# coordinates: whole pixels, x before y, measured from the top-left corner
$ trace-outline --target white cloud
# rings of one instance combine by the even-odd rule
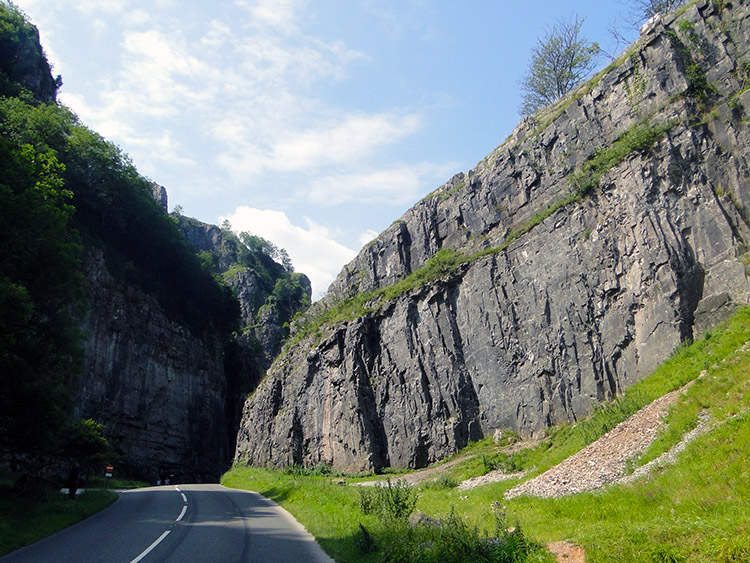
[[[395,143],[416,132],[420,126],[420,118],[416,115],[397,116],[390,114],[378,114],[374,115],[351,115],[341,122],[321,128],[288,134],[286,139],[279,142],[273,147],[273,154],[270,168],[277,170],[307,170],[331,164],[345,164],[354,165],[358,161],[384,145]]]
[[[237,0],[234,4],[248,11],[252,19],[253,26],[262,27],[269,26],[278,30],[287,31],[294,28],[296,21],[296,15],[302,3],[297,0]]]
[[[264,210],[243,206],[237,208],[228,218],[235,232],[248,232],[267,239],[277,246],[287,250],[296,270],[306,274],[312,282],[313,299],[319,299],[345,264],[356,256],[356,251],[336,242],[327,228],[307,218],[307,227],[292,224],[284,212],[273,210]],[[222,217],[220,223],[226,218]]]
[[[360,234],[359,239],[359,244],[363,247],[374,240],[378,236],[379,232],[369,229]]]
[[[369,202],[390,203],[399,205],[413,203],[430,186],[434,186],[439,179],[444,178],[457,167],[455,163],[440,165],[429,163],[422,163],[415,165],[405,165],[393,168],[368,172],[359,172],[335,174],[317,178],[299,195],[304,195],[314,202],[326,205],[337,205],[348,202],[368,203]]]

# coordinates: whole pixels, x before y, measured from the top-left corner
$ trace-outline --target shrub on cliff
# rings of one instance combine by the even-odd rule
[[[568,20],[561,20],[547,31],[546,35],[538,41],[533,49],[529,69],[520,82],[523,94],[522,103],[519,110],[522,115],[529,115],[561,98],[582,82],[594,68],[600,49],[598,43],[589,43],[581,34],[581,28],[584,20],[575,15]]]

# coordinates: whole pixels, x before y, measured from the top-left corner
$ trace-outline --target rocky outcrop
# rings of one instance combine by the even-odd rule
[[[3,25],[3,32],[0,38],[0,90],[3,95],[18,95],[17,85],[30,92],[37,101],[44,103],[55,102],[57,91],[62,83],[60,76],[53,78],[49,64],[39,41],[39,33],[36,27],[27,21],[21,12],[12,4],[0,12],[0,20]]]
[[[230,230],[201,222],[195,219],[177,215],[178,224],[186,239],[200,252],[207,253],[212,261],[211,268],[216,274],[221,275],[228,286],[232,288],[239,301],[241,309],[241,321],[245,334],[260,345],[260,353],[256,359],[259,373],[265,372],[280,351],[282,343],[287,334],[284,324],[289,322],[295,313],[304,309],[310,301],[311,289],[310,281],[305,275],[287,272],[284,267],[262,251],[253,251],[245,246]],[[303,295],[301,300],[292,299],[291,306],[284,308],[276,307],[273,295],[277,282],[283,278],[293,278]]]
[[[300,329],[317,322],[313,316],[338,307],[349,298],[367,292],[371,299],[356,317],[299,334],[297,343],[278,359],[245,406],[235,461],[258,465],[325,464],[342,471],[426,465],[499,428],[537,436],[552,424],[575,421],[653,370],[680,342],[697,336],[750,298],[746,267],[750,237],[746,211],[750,202],[750,125],[750,9],[747,2],[701,2],[652,26],[620,60],[558,105],[533,118],[524,119],[506,142],[467,174],[459,174],[407,212],[346,267]],[[422,271],[440,249],[454,249],[461,254],[456,268],[399,289],[394,284]]]
[[[72,390],[77,416],[93,418],[104,423],[107,437],[121,457],[117,470],[120,475],[129,474],[155,482],[160,474],[174,473],[181,481],[218,481],[231,455],[234,428],[226,406],[231,399],[224,363],[223,344],[218,337],[207,334],[199,339],[184,326],[169,318],[154,297],[110,275],[100,252],[92,250],[88,253],[85,265],[89,309],[84,325],[87,335],[83,371]]]

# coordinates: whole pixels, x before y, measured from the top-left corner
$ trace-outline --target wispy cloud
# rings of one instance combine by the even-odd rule
[[[275,170],[307,170],[319,168],[325,165],[347,163],[354,165],[384,145],[391,144],[411,135],[420,128],[420,118],[416,115],[397,116],[389,114],[355,115],[346,117],[343,121],[311,130],[288,133],[284,139],[276,143],[272,150],[272,159],[268,166]]]
[[[69,17],[87,44],[88,52],[73,51],[88,68],[84,80],[67,82],[60,99],[80,115],[82,121],[128,151],[142,172],[167,186],[171,201],[192,210],[211,208],[209,221],[232,208],[231,221],[245,226],[256,233],[289,250],[298,269],[312,276],[319,294],[355,251],[334,241],[341,234],[324,229],[321,223],[336,224],[336,205],[373,204],[385,209],[413,202],[456,170],[455,164],[413,163],[396,148],[429,129],[428,109],[379,105],[376,100],[360,107],[349,99],[341,106],[336,86],[343,82],[342,93],[352,88],[347,81],[376,60],[331,34],[311,35],[309,23],[315,4],[306,0],[221,0],[214,5],[170,0],[115,0],[103,3],[92,0],[73,0],[65,6],[57,0],[20,0],[53,24]],[[345,216],[350,247],[375,235],[368,224],[356,225]],[[55,45],[69,39],[70,27],[54,26]],[[288,214],[273,215],[273,206],[284,207]],[[107,57],[99,59],[95,48],[107,49]],[[302,212],[317,219],[301,221]]]
[[[437,165],[432,163],[423,163],[415,165],[403,165],[398,167],[367,172],[354,172],[328,175],[317,178],[304,190],[310,200],[325,205],[336,205],[349,202],[407,204],[415,201],[425,185],[436,185],[456,169],[456,164]]]
[[[252,24],[259,28],[265,28],[269,26],[274,29],[289,32],[296,29],[296,23],[298,11],[306,3],[299,0],[236,0],[235,4],[239,7],[247,11],[252,17]]]

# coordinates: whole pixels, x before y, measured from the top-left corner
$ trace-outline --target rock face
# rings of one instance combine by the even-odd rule
[[[263,252],[250,252],[231,231],[187,217],[177,216],[179,226],[185,237],[198,251],[210,254],[214,262],[211,267],[215,274],[219,274],[233,290],[239,301],[241,310],[241,321],[247,340],[249,336],[259,344],[261,354],[256,359],[258,373],[265,372],[279,352],[285,335],[284,324],[290,321],[296,312],[304,309],[310,301],[311,287],[309,279],[303,274],[286,272],[285,268]],[[288,307],[269,306],[276,305],[275,286],[281,278],[293,278],[299,286],[302,299],[293,300]]]
[[[416,205],[346,266],[329,290],[327,298],[312,308],[307,320],[359,293],[372,292],[372,301],[360,316],[320,328],[319,333],[304,337],[279,358],[245,406],[235,460],[253,465],[325,464],[342,471],[426,465],[499,428],[535,436],[554,423],[574,421],[652,371],[681,341],[696,337],[750,299],[747,210],[750,203],[750,90],[750,9],[747,2],[703,2],[655,23],[618,62],[545,114],[523,120],[508,140],[467,174],[459,174]],[[455,249],[462,257],[457,268],[404,291],[377,292],[419,272],[440,249]]]
[[[88,334],[83,372],[73,391],[77,414],[105,422],[107,437],[121,455],[127,472],[155,482],[159,475],[173,473],[182,481],[217,481],[227,465],[234,444],[231,417],[227,410],[231,395],[225,370],[222,342],[208,335],[198,338],[166,316],[155,298],[111,276],[100,253],[90,251],[85,262],[89,307],[84,327]]]
[[[53,78],[51,72],[51,68],[45,56],[39,40],[39,32],[35,26],[26,21],[17,21],[7,27],[0,41],[0,88],[6,88],[5,79],[18,84],[30,92],[37,101],[44,103],[55,102],[57,90],[61,84],[61,77]],[[12,19],[22,19],[15,9],[7,10],[7,16]],[[5,96],[12,92],[5,92]]]

